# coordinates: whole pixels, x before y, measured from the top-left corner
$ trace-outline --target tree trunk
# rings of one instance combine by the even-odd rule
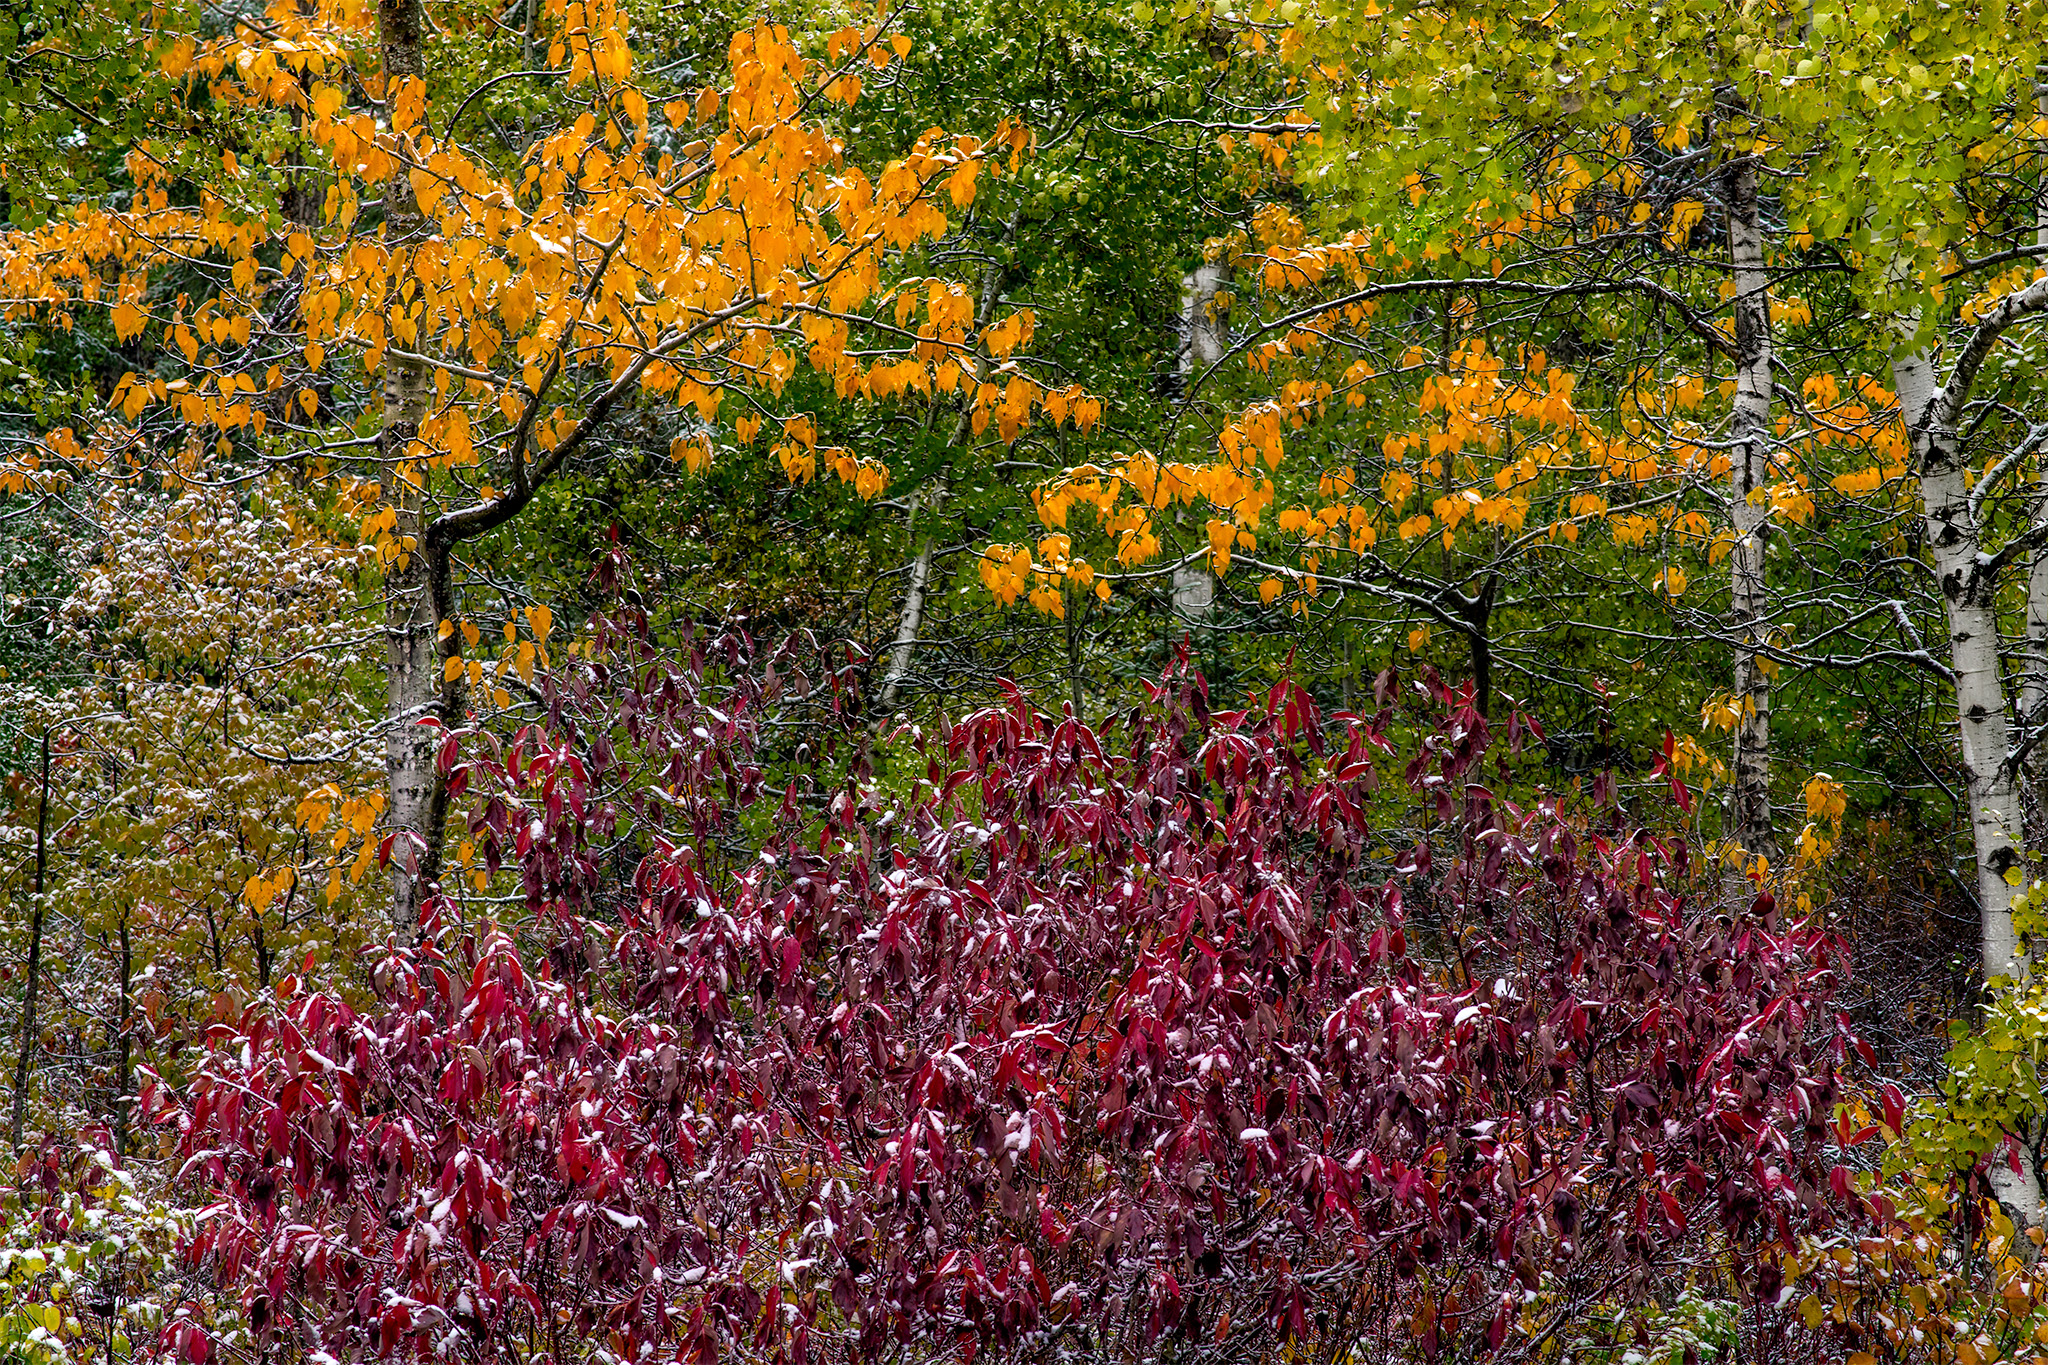
[[[933,528],[928,527],[912,566],[883,690],[882,702],[884,711],[894,709],[908,675],[929,589],[936,536]],[[941,468],[913,502],[911,513],[913,525],[918,511],[925,510],[935,517],[946,490],[946,470]],[[953,441],[948,442],[949,448],[961,438],[970,420],[964,411],[956,423]]]
[[[1759,220],[1758,170],[1755,156],[1746,152],[1730,161],[1722,172],[1728,211],[1729,248],[1735,288],[1733,303],[1736,364],[1729,493],[1734,541],[1731,556],[1731,621],[1738,635],[1734,659],[1734,698],[1738,713],[1735,732],[1728,835],[1751,857],[1776,855],[1769,787],[1770,680],[1761,664],[1770,633],[1765,553],[1770,532],[1768,500],[1771,437],[1771,344],[1765,263]]]
[[[1489,575],[1477,595],[1461,602],[1461,615],[1469,626],[1466,637],[1470,654],[1475,707],[1481,716],[1491,715],[1492,659],[1490,636],[1490,619],[1498,583],[1498,575]]]
[[[1229,276],[1229,268],[1224,264],[1205,261],[1182,279],[1182,333],[1179,346],[1178,369],[1184,383],[1191,381],[1222,358],[1227,345],[1227,329],[1222,312],[1215,307],[1216,298]]]
[[[2020,864],[2018,798],[2009,761],[2009,736],[1995,613],[1995,582],[1980,556],[1980,533],[1970,503],[1967,471],[1949,408],[1925,351],[1894,358],[1894,384],[1908,431],[1922,494],[1926,536],[1946,608],[1974,848],[1982,965],[1986,978],[2015,975],[2021,967],[2010,913],[2014,889],[2004,875]]]
[[[437,735],[417,722],[438,714],[442,694],[433,565],[424,542],[424,491],[399,473],[427,408],[430,391],[425,365],[385,355],[380,453],[396,511],[398,544],[411,546],[388,568],[386,581],[387,697],[387,827],[392,833],[392,929],[402,944],[418,936],[422,903],[437,877],[439,848],[445,823],[446,797],[436,766]],[[386,105],[404,77],[423,77],[421,38],[424,25],[421,0],[379,0],[378,15]],[[385,235],[394,274],[392,297],[399,300],[409,269],[409,247],[424,225],[407,172],[401,165],[385,183]]]
[[[10,1138],[12,1150],[19,1152],[24,1127],[30,1064],[35,1044],[39,998],[41,952],[45,912],[48,811],[50,780],[50,733],[46,727],[40,748],[40,781],[29,945],[27,958],[20,1051],[15,1074]]]
[[[1205,561],[1196,561],[1176,567],[1171,580],[1170,600],[1173,617],[1185,630],[1207,626],[1214,601],[1215,580]]]
[[[2009,738],[1995,610],[1995,580],[1980,557],[1980,534],[1970,502],[1967,469],[1947,402],[1924,350],[1893,360],[1894,381],[1921,486],[1926,533],[1946,609],[1974,851],[1982,968],[1986,981],[2018,975],[2024,969],[2010,911],[2015,888],[2004,875],[2019,865],[2020,803],[2009,755]],[[1991,1190],[2003,1208],[2021,1227],[2041,1221],[2042,1199],[2027,1134],[2019,1134],[2020,1171],[2000,1159],[1989,1163]]]
[[[1980,919],[1980,957],[1985,982],[2024,977],[2030,964],[2014,930],[2011,907],[2023,872],[2021,809],[2001,665],[1996,606],[1999,557],[1984,555],[1964,449],[1956,428],[1977,376],[2003,332],[2018,322],[2048,312],[2048,280],[2037,280],[1979,311],[1973,330],[1954,347],[1948,381],[1940,381],[1926,349],[1902,350],[1893,360],[1894,386],[1921,489],[1926,538],[1947,615]],[[1992,1191],[2017,1224],[2040,1224],[2045,1206],[2033,1155],[2042,1135],[2037,1121],[2018,1138],[2018,1172],[2002,1160],[1991,1164]],[[1918,333],[1917,316],[1897,320],[1902,336]]]
[[[113,1037],[115,1056],[113,1141],[115,1153],[120,1156],[127,1155],[132,1103],[133,957],[131,931],[133,906],[124,908],[118,926],[118,950],[117,959],[118,983],[117,1012]]]

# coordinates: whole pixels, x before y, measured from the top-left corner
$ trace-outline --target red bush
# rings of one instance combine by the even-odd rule
[[[427,947],[383,953],[370,1012],[291,986],[220,1034],[185,1098],[159,1097],[197,1174],[223,1192],[196,1245],[264,1339],[338,1357],[872,1360],[995,1352],[1032,1358],[1253,1360],[1291,1337],[1304,1349],[1426,1361],[1529,1358],[1621,1292],[1699,1272],[1774,1304],[1770,1248],[1853,1209],[1828,1147],[1847,1028],[1826,1003],[1842,959],[1835,941],[1761,902],[1735,919],[1688,897],[1683,846],[1544,799],[1519,810],[1481,784],[1492,734],[1464,695],[1428,688],[1429,730],[1405,763],[1391,757],[1392,714],[1326,717],[1291,683],[1249,711],[1209,712],[1200,679],[1178,679],[1101,731],[1037,713],[1022,695],[928,736],[926,778],[900,800],[849,785],[813,818],[792,786],[757,853],[727,855],[763,785],[752,747],[770,695],[732,654],[733,685],[713,688],[701,662],[582,665],[557,694],[556,720],[496,754],[479,738],[446,751],[488,855],[517,861],[534,915],[524,937],[449,921]]]

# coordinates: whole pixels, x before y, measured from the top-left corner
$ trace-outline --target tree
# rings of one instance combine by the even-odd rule
[[[849,399],[885,399],[911,390],[958,395],[975,428],[1024,426],[1047,391],[1005,362],[1030,324],[1014,313],[977,332],[973,296],[943,279],[886,281],[910,249],[946,231],[946,210],[971,204],[980,173],[1029,139],[1001,129],[996,144],[931,131],[874,177],[842,162],[843,145],[817,115],[823,103],[854,104],[867,72],[885,71],[910,45],[875,25],[838,32],[824,64],[799,54],[786,30],[764,24],[733,39],[731,84],[665,102],[635,83],[623,12],[607,4],[550,4],[551,53],[583,111],[507,166],[462,141],[463,100],[429,81],[421,6],[392,0],[369,17],[352,6],[274,5],[266,27],[166,47],[164,69],[227,110],[292,114],[311,173],[329,179],[322,226],[275,219],[230,150],[197,187],[184,185],[146,142],[129,159],[139,193],[128,211],[84,209],[10,245],[4,270],[15,312],[66,322],[104,307],[117,337],[150,344],[178,376],[124,375],[98,428],[33,447],[0,484],[15,493],[131,460],[161,458],[185,476],[243,480],[286,462],[359,508],[385,580],[387,800],[382,856],[394,867],[393,930],[413,934],[421,894],[439,878],[445,808],[428,731],[456,728],[484,676],[456,593],[459,549],[516,518],[642,393],[697,411],[672,440],[676,459],[695,468],[712,458],[712,422],[729,393],[749,410],[732,428],[744,441],[778,421],[780,467],[796,482],[826,471],[869,498],[888,484],[881,462],[819,443],[812,418],[777,406],[800,358]],[[355,411],[376,411],[374,437],[344,435],[322,374],[356,386]],[[150,295],[152,274],[198,261],[204,286],[169,299]],[[502,657],[528,677],[547,637],[545,614]],[[1053,418],[1088,410],[1067,393]],[[361,220],[373,195],[382,221]]]
[[[1674,525],[1695,469],[1727,470],[1731,598],[1737,681],[1725,713],[1736,738],[1728,832],[1752,851],[1768,846],[1769,678],[1786,663],[1860,664],[1884,657],[1875,645],[1850,659],[1804,652],[1795,639],[1836,634],[1840,620],[1813,622],[1762,598],[1765,542],[1813,519],[1814,488],[1887,494],[1907,461],[1881,460],[1879,478],[1813,466],[1829,448],[1886,454],[1889,390],[1842,371],[1845,354],[1868,375],[1907,361],[1952,319],[1963,327],[2031,277],[2041,197],[2030,66],[1988,55],[2013,43],[2024,59],[2041,30],[2030,14],[2000,12],[1972,25],[1938,6],[1912,8],[1873,26],[1838,11],[1762,6],[1731,17],[1715,6],[1599,6],[1536,12],[1486,4],[1255,9],[1241,42],[1263,52],[1271,39],[1308,81],[1307,109],[1261,134],[1261,155],[1304,162],[1325,224],[1366,223],[1348,236],[1305,234],[1300,223],[1261,232],[1250,263],[1308,300],[1260,319],[1241,341],[1256,366],[1333,346],[1366,355],[1366,318],[1342,311],[1422,296],[1470,298],[1466,325],[1492,335],[1518,299],[1582,300],[1621,346],[1577,386],[1605,403],[1576,402],[1592,438],[1648,464]],[[1983,694],[1983,660],[1931,670],[1974,694],[1959,705],[1964,762],[1988,971],[2013,962],[2005,871],[2020,831],[2012,747],[1975,733],[2013,702]],[[1398,557],[1349,578],[1425,611],[1472,640],[1477,673],[1498,559],[1453,567],[1424,579]],[[1727,436],[1677,422],[1660,388],[1710,382],[1722,355],[1737,361]],[[1288,490],[1250,477],[1247,497],[1216,463],[1220,539],[1246,549],[1262,506]],[[1994,442],[1981,501],[2037,451],[2024,422],[1999,419],[1977,429]],[[1243,430],[1319,415],[1326,392],[1305,376],[1244,413]],[[1346,395],[1418,358],[1413,319],[1404,340],[1325,384]],[[1813,322],[1816,297],[1781,297],[1797,282],[1832,298],[1834,322],[1772,341],[1774,320]],[[1914,465],[1927,509],[1949,508],[1970,481],[1943,483],[1939,461]],[[1984,649],[1997,637],[1989,595],[1947,631]],[[1698,288],[1697,240],[1721,256],[1719,301]],[[1904,609],[1896,657],[1922,668],[1929,657]],[[1278,428],[1254,442],[1275,465],[1284,449]],[[1584,483],[1570,494],[1606,515],[1605,498]],[[1623,321],[1606,311],[1632,296],[1646,305]],[[1458,344],[1449,324],[1437,352],[1446,365]],[[1493,507],[1496,493],[1471,480],[1474,504]],[[1667,326],[1698,347],[1689,354],[1666,341]],[[1449,462],[1439,462],[1446,496],[1458,492]],[[1899,430],[1901,452],[1933,448]],[[2017,559],[2033,552],[2021,513]],[[1952,614],[1913,588],[1920,610]],[[1504,73],[1485,53],[1518,53]],[[1327,523],[1306,499],[1297,517]],[[1986,285],[1965,305],[1964,279]]]

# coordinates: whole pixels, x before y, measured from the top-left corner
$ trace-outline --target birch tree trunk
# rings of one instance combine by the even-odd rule
[[[909,671],[930,585],[935,543],[934,531],[928,527],[912,565],[883,689],[882,703],[885,711],[895,707]],[[914,498],[910,514],[913,530],[919,510],[926,511],[935,517],[946,490],[946,471],[942,468],[933,475],[928,486]],[[956,422],[949,449],[962,438],[969,424],[968,414],[964,411]]]
[[[1198,561],[1178,566],[1172,574],[1170,600],[1173,617],[1185,627],[1192,628],[1206,625],[1213,605],[1215,581],[1205,561]]]
[[[1911,440],[1936,576],[1948,614],[1951,665],[1956,675],[1956,716],[1962,730],[1962,762],[1970,806],[1970,835],[1976,856],[1978,939],[1986,979],[2019,974],[2019,940],[2013,931],[2013,890],[2004,873],[2019,866],[2019,794],[2009,759],[2003,678],[1999,672],[1999,622],[1995,608],[1996,584],[1980,552],[1980,532],[1970,502],[1970,478],[1956,434],[1951,397],[1938,384],[1926,351],[1892,359],[1892,380]],[[1991,1191],[2019,1227],[2039,1223],[2043,1205],[2029,1134],[2018,1134],[2019,1172],[2001,1160],[1991,1161]]]
[[[2004,875],[2018,865],[2019,806],[2009,760],[2010,743],[1994,606],[1995,582],[1981,553],[1980,532],[1969,498],[1968,473],[1955,429],[1951,398],[1937,382],[1932,365],[1924,350],[1894,358],[1894,384],[1907,427],[1922,495],[1926,535],[1946,609],[1974,847],[1982,964],[1986,977],[2014,975],[2020,966],[2010,910],[2014,889]]]
[[[1182,278],[1182,332],[1177,366],[1184,383],[1221,360],[1227,345],[1227,329],[1223,316],[1215,306],[1217,297],[1228,278],[1228,266],[1206,261]]]
[[[1998,572],[2005,557],[1985,554],[1958,422],[1982,366],[2005,329],[2048,311],[2048,278],[2004,296],[1978,313],[1974,328],[1955,346],[1948,381],[1940,381],[1925,348],[1902,350],[1893,360],[1894,385],[1921,490],[1926,536],[1947,616],[1980,916],[1980,957],[1985,980],[2024,976],[2028,966],[2012,924],[2012,906],[2021,867],[2021,811],[2001,665],[1995,606]],[[2017,1223],[2040,1223],[2044,1205],[2032,1153],[2039,1127],[2019,1135],[2019,1172],[2001,1161],[1991,1165],[1992,1191]],[[1917,332],[1917,317],[1899,320],[1903,332]]]
[[[1995,579],[1986,567],[1948,394],[1938,384],[1925,351],[1894,358],[1894,385],[1905,417],[1922,492],[1926,532],[1947,614],[1980,909],[1980,949],[1984,978],[2017,976],[2023,969],[2010,912],[2014,890],[2004,874],[2019,865],[2020,804],[2012,768],[1995,611]],[[2019,1134],[2019,1172],[2002,1160],[1989,1163],[1992,1194],[2021,1227],[2041,1221],[2042,1201],[2028,1134]]]
[[[1181,319],[1177,364],[1183,394],[1202,373],[1221,360],[1227,347],[1227,325],[1215,302],[1229,276],[1225,265],[1206,261],[1182,278]],[[1171,579],[1169,628],[1192,629],[1208,625],[1215,594],[1215,581],[1205,559],[1177,567]]]
[[[387,704],[387,828],[392,832],[392,929],[402,944],[418,935],[422,901],[438,875],[439,853],[445,826],[446,796],[436,765],[437,735],[418,721],[438,714],[441,687],[435,576],[425,542],[423,490],[401,471],[431,395],[425,365],[385,354],[379,450],[396,511],[398,544],[410,548],[388,569],[385,588]],[[387,108],[402,79],[423,76],[421,45],[424,22],[421,0],[378,0],[378,21]],[[401,166],[386,182],[384,236],[392,262],[394,299],[402,300],[409,273],[409,247],[424,227],[408,174]]]
[[[1738,712],[1733,739],[1733,771],[1728,833],[1747,855],[1771,857],[1776,853],[1769,789],[1770,679],[1762,666],[1771,628],[1766,576],[1766,552],[1770,532],[1768,494],[1771,448],[1771,345],[1765,261],[1760,225],[1757,158],[1747,152],[1730,160],[1723,172],[1732,273],[1736,362],[1729,495],[1734,542],[1730,556],[1732,625],[1737,635],[1734,662],[1734,698]]]

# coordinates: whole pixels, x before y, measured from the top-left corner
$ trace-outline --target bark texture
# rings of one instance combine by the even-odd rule
[[[884,711],[895,708],[908,677],[929,591],[935,548],[935,528],[928,524],[911,568],[883,689],[882,702]],[[919,511],[926,511],[933,521],[946,492],[946,471],[942,468],[933,475],[926,488],[913,498],[910,516],[913,531]],[[964,412],[957,421],[950,447],[961,438],[968,423],[968,416]]]
[[[1770,796],[1770,679],[1762,664],[1771,631],[1765,564],[1770,526],[1768,492],[1771,455],[1771,341],[1756,158],[1746,154],[1731,160],[1724,170],[1730,257],[1735,289],[1733,298],[1736,362],[1729,495],[1734,542],[1730,557],[1732,626],[1735,633],[1734,696],[1738,711],[1734,737],[1728,835],[1748,854],[1774,858],[1776,851]]]
[[[1973,326],[1954,347],[1947,380],[1941,380],[1926,348],[1908,343],[1893,360],[1894,385],[1921,491],[1926,539],[1946,611],[1980,915],[1980,960],[1985,979],[2022,977],[2031,967],[2012,924],[2012,903],[2023,877],[2021,804],[1995,610],[1999,572],[2010,551],[1987,555],[1958,422],[1983,365],[2003,333],[2017,323],[2048,312],[2048,279],[2040,279],[1980,310]],[[2019,1133],[2019,1171],[2000,1161],[1991,1165],[1992,1191],[2016,1223],[2041,1223],[2045,1205],[2032,1153],[2040,1132]],[[1918,318],[1900,319],[1902,333],[1917,334]]]
[[[1969,496],[1968,473],[1955,429],[1949,394],[1939,385],[1927,353],[1918,351],[1894,359],[1894,384],[1907,425],[1922,495],[1926,536],[1946,609],[1974,847],[1982,965],[1987,978],[2016,972],[2018,947],[2011,920],[2012,887],[2004,874],[2018,866],[2019,804],[2009,760],[2010,743],[1994,606],[1995,580],[1982,553],[1980,531]]]
[[[438,632],[447,578],[446,553],[428,551],[423,490],[402,469],[431,395],[426,365],[385,355],[379,450],[396,511],[398,544],[411,547],[387,572],[385,601],[387,701],[386,715],[387,827],[391,835],[392,929],[401,942],[417,937],[423,901],[438,878],[440,850],[446,822],[446,793],[436,766],[438,735],[423,719],[450,720],[440,712],[443,693]],[[421,46],[425,20],[421,0],[378,0],[379,35],[387,106],[402,79],[424,76]],[[425,228],[408,175],[402,167],[386,181],[384,235],[394,268],[393,295],[409,304],[410,247]]]
[[[1226,265],[1206,261],[1182,278],[1180,334],[1177,363],[1182,393],[1187,392],[1193,381],[1223,358],[1228,346],[1226,318],[1216,301],[1230,274]],[[1215,580],[1205,560],[1182,565],[1173,572],[1170,591],[1171,625],[1178,630],[1208,626],[1215,596]]]
[[[1179,355],[1179,371],[1185,381],[1219,362],[1227,349],[1227,327],[1225,317],[1215,302],[1229,276],[1228,266],[1206,261],[1182,278],[1182,331]]]

